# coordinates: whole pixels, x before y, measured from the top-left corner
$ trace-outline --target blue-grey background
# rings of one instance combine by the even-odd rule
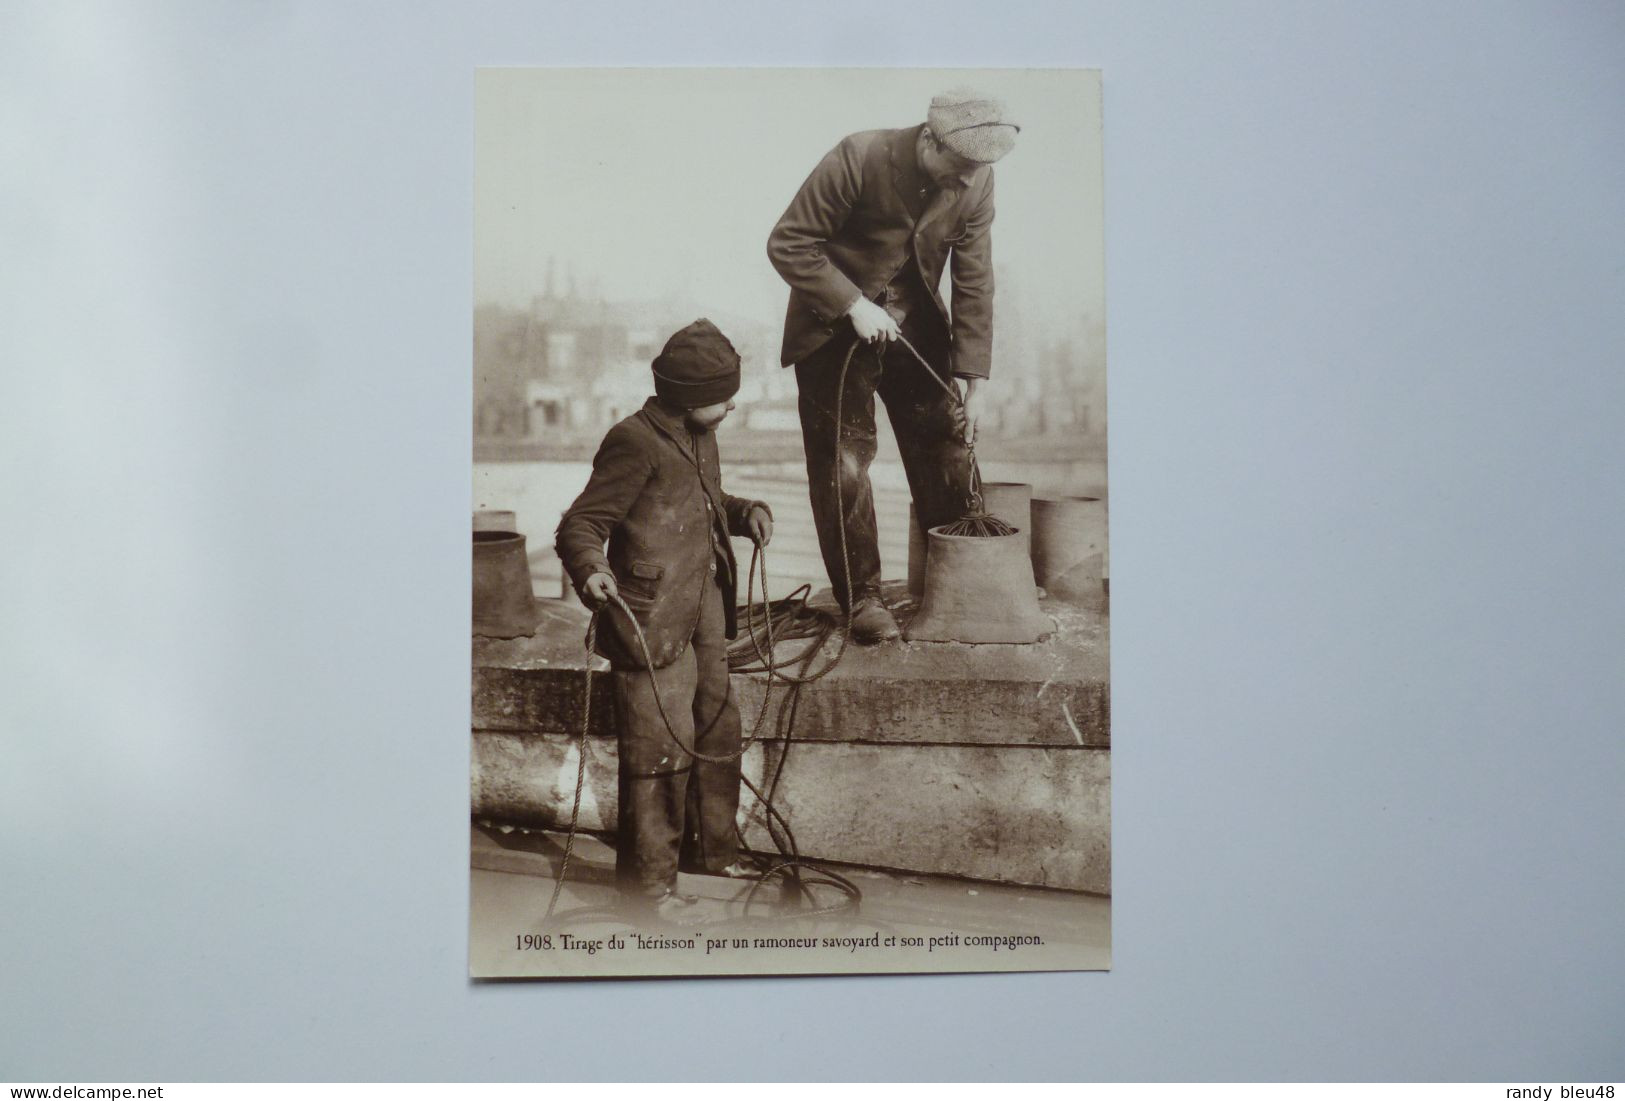
[[[1625,9],[1617,3],[1188,3],[454,4],[8,4],[0,16],[0,517],[0,669],[0,1079],[80,1080],[705,1077],[1457,1078],[1583,1080],[1625,1077],[1625,620],[1621,416],[1625,411]],[[475,64],[1096,65],[1105,70],[1115,729],[1115,971],[1108,974],[472,985],[464,978],[471,136]]]

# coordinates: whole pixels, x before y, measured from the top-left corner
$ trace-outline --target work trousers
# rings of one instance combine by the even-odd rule
[[[616,876],[623,892],[651,900],[674,888],[680,861],[684,870],[720,872],[738,856],[735,820],[739,800],[740,766],[737,758],[722,764],[698,759],[681,750],[669,734],[654,695],[657,689],[672,730],[683,744],[714,757],[737,754],[742,736],[739,714],[730,691],[722,588],[708,580],[695,633],[679,658],[654,672],[616,669],[612,676],[618,724],[619,798]]]
[[[822,556],[836,596],[844,608],[878,593],[881,571],[874,500],[868,472],[876,453],[875,395],[884,402],[899,448],[921,530],[958,520],[969,508],[973,458],[964,441],[965,423],[962,406],[926,375],[926,368],[896,341],[882,349],[860,343],[850,359],[841,406],[840,448],[837,455],[835,408],[842,363],[856,336],[850,322],[844,320],[831,339],[795,367],[813,516]],[[902,332],[947,381],[948,352],[944,343],[905,324]],[[835,495],[838,477],[852,592],[846,591],[840,538],[843,522]]]

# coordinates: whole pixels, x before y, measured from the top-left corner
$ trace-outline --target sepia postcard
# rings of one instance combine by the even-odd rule
[[[1091,70],[484,69],[475,74],[470,975],[493,978],[1109,969],[1111,935],[1109,591],[1101,74]]]

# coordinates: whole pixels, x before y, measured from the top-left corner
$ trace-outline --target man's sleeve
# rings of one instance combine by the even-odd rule
[[[986,182],[966,220],[964,232],[952,248],[951,259],[952,295],[952,373],[957,377],[986,378],[990,374],[992,340],[994,280],[992,257],[991,225],[994,219],[993,172],[989,169]]]
[[[565,513],[557,529],[555,548],[578,594],[592,573],[612,573],[604,551],[604,545],[614,527],[624,519],[653,472],[653,464],[629,430],[617,424],[606,436],[593,460],[593,470],[585,489]]]
[[[828,259],[823,246],[840,230],[862,190],[861,157],[851,139],[845,139],[825,156],[807,178],[769,236],[767,250],[770,262],[786,282],[811,300],[813,311],[821,323],[828,324],[845,314],[862,294],[859,288]]]

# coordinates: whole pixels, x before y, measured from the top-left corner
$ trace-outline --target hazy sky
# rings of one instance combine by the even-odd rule
[[[521,307],[543,289],[551,256],[560,280],[572,265],[584,291],[595,281],[608,299],[682,297],[710,310],[781,320],[788,290],[765,258],[766,235],[819,158],[848,132],[921,123],[933,93],[966,83],[1004,99],[1023,128],[1015,150],[997,165],[994,255],[1030,322],[1051,332],[1103,314],[1099,73],[1085,70],[481,69],[476,82],[475,300]]]

